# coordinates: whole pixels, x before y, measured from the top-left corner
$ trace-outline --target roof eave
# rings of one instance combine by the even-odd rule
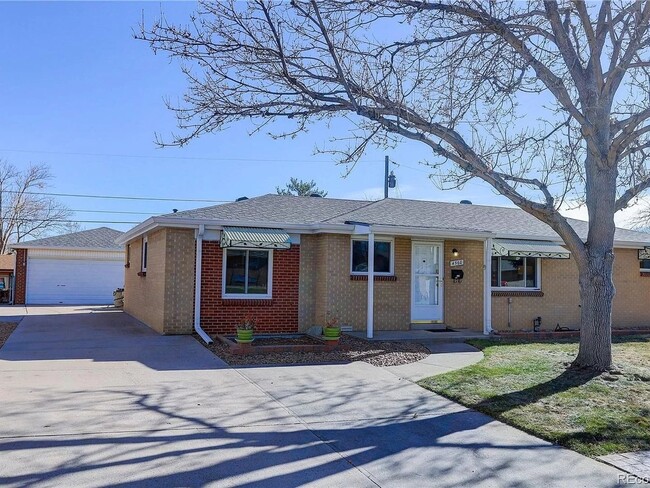
[[[123,248],[119,247],[113,248],[89,247],[58,246],[43,246],[39,245],[31,246],[27,244],[16,244],[8,246],[11,249],[53,249],[57,250],[80,251],[91,251],[114,252],[123,252]]]

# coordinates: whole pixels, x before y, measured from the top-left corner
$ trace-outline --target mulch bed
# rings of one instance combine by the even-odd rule
[[[196,336],[197,340],[223,360],[230,365],[304,364],[348,363],[355,361],[364,361],[376,366],[392,366],[417,362],[427,357],[430,353],[426,347],[420,344],[413,343],[369,341],[344,334],[340,340],[341,349],[325,352],[288,352],[264,354],[242,355],[236,355],[231,353],[227,345],[217,341],[210,345],[206,345]],[[286,345],[286,339],[282,342]],[[258,339],[254,341],[259,344]]]
[[[18,324],[13,322],[0,322],[0,349],[2,347],[16,328]]]

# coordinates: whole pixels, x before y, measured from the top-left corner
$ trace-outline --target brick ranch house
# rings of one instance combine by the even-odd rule
[[[482,332],[532,330],[534,318],[542,317],[542,330],[578,326],[580,301],[576,265],[556,234],[547,226],[520,209],[424,201],[386,199],[374,202],[311,197],[266,195],[241,201],[149,218],[122,236],[117,242],[126,246],[125,311],[163,334],[218,333],[232,333],[246,315],[256,318],[259,332],[290,333],[323,324],[329,310],[355,330],[401,330],[432,327],[432,323]],[[616,328],[648,326],[647,302],[650,295],[650,234],[622,229],[616,229],[614,276],[617,291],[613,313]],[[586,237],[588,224],[580,220],[569,220],[580,235]],[[375,278],[368,283],[369,268]]]

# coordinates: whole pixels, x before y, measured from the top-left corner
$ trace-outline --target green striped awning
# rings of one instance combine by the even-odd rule
[[[221,243],[221,248],[240,247],[262,249],[289,249],[291,245],[290,238],[287,232],[281,229],[263,228],[235,227],[224,227],[222,232]]]
[[[492,256],[511,257],[532,257],[547,258],[566,259],[570,258],[570,252],[560,245],[549,242],[542,241],[493,239]]]

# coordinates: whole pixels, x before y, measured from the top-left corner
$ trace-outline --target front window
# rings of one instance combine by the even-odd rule
[[[392,241],[380,240],[375,240],[374,245],[374,274],[392,275],[393,271],[393,245]],[[354,274],[363,274],[368,272],[368,240],[354,240],[352,242],[351,272]]]
[[[650,259],[646,259],[644,260],[640,260],[640,270],[643,272],[650,272]]]
[[[229,296],[247,296],[252,295],[259,296],[270,296],[271,258],[271,251],[263,250],[252,250],[226,249],[224,252],[225,257],[224,270],[224,295]]]
[[[492,257],[492,287],[513,288],[529,288],[536,289],[540,288],[539,279],[539,258],[521,257]]]

